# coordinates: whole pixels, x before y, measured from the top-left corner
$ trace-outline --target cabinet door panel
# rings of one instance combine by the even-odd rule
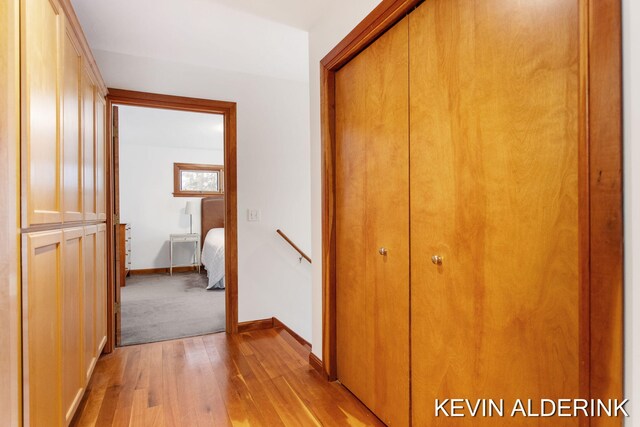
[[[579,103],[578,2],[561,0],[545,2],[434,0],[422,4],[410,16],[411,218],[412,404],[414,425],[512,426],[514,419],[485,417],[435,418],[434,399],[465,398],[473,401],[480,398],[503,399],[509,409],[518,398],[534,400],[580,397],[579,329],[580,299],[578,212],[578,109]],[[577,426],[578,418],[519,418],[517,425]],[[433,254],[443,257],[441,266],[431,262]]]
[[[96,294],[95,290],[96,278],[97,229],[97,226],[88,226],[84,228],[84,270],[83,303],[83,327],[84,357],[84,374],[87,382],[88,382],[96,361],[95,316],[95,302]]]
[[[96,220],[97,216],[96,211],[96,178],[95,115],[94,106],[95,108],[95,87],[87,69],[85,69],[83,74],[82,85],[83,110],[82,121],[83,147],[83,156],[84,160],[83,164],[84,172],[84,219],[88,221]]]
[[[338,379],[387,424],[404,426],[409,424],[409,284],[408,91],[408,58],[407,19],[399,23],[336,73],[336,287],[337,361]],[[386,256],[380,253],[381,247],[387,250]]]
[[[96,127],[95,131],[96,137],[96,163],[95,167],[96,179],[96,207],[98,220],[106,220],[106,132],[106,103],[102,96],[96,95],[95,111]]]
[[[64,222],[82,221],[83,217],[82,196],[82,168],[83,160],[82,155],[81,112],[80,92],[81,86],[81,57],[71,34],[66,30],[64,40],[64,51],[63,112],[63,166]]]
[[[106,342],[107,336],[107,317],[106,312],[107,290],[106,247],[106,224],[100,224],[97,226],[96,245],[96,292],[95,303],[96,311],[95,315],[96,357],[99,357]]]
[[[62,360],[62,408],[66,423],[69,424],[76,408],[80,401],[85,383],[84,371],[82,366],[83,348],[82,330],[83,314],[83,284],[84,280],[83,269],[84,232],[83,228],[76,228],[63,231],[64,241],[63,251],[64,257],[64,275],[61,299],[62,327],[62,352],[64,356]]]
[[[23,188],[26,204],[23,222],[24,226],[47,223],[57,223],[62,221],[60,122],[60,81],[61,37],[63,21],[57,2],[48,0],[23,0],[22,41],[23,48],[22,63],[22,109],[24,118],[23,123]]]
[[[61,386],[60,366],[61,362],[60,345],[60,321],[57,302],[62,284],[62,231],[52,231],[25,235],[26,255],[23,265],[24,270],[23,297],[23,314],[24,406],[25,426],[58,426],[62,423]]]

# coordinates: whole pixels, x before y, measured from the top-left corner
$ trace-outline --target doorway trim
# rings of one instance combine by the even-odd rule
[[[158,94],[109,88],[107,98],[107,151],[108,172],[107,201],[111,214],[107,216],[108,238],[108,263],[109,267],[107,316],[108,320],[108,339],[104,350],[109,353],[116,348],[115,323],[115,288],[116,284],[115,257],[115,197],[116,191],[115,180],[118,176],[117,153],[112,133],[112,111],[114,105],[125,105],[217,114],[224,116],[225,212],[225,284],[226,332],[232,334],[238,333],[238,261],[237,212],[237,128],[236,102],[231,102]]]
[[[623,398],[623,244],[622,195],[622,123],[621,8],[620,1],[579,0],[580,40],[579,192],[583,208],[580,212],[580,312],[581,322],[579,339],[580,353],[580,390],[583,398]],[[320,61],[321,106],[322,236],[322,309],[323,369],[330,381],[337,379],[336,346],[336,189],[335,78],[336,72],[419,5],[423,0],[384,0]]]

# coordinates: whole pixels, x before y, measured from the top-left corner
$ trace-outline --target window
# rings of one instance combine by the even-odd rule
[[[193,197],[223,194],[224,174],[224,167],[219,165],[211,165],[180,163],[174,163],[174,197]]]

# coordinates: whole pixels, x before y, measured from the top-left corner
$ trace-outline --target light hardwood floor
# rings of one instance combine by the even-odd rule
[[[348,425],[381,426],[381,422],[341,385],[328,382],[309,366],[307,349],[294,340],[286,331],[279,329],[268,329],[233,335],[222,333],[191,338],[119,348],[112,354],[100,358],[86,394],[71,425],[76,426],[186,426],[337,426]]]

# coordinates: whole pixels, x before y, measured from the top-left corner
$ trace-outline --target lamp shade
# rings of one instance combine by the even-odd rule
[[[196,210],[196,206],[195,202],[191,201],[187,201],[189,202],[186,202],[185,210],[185,214],[190,215],[194,215],[197,213]]]

